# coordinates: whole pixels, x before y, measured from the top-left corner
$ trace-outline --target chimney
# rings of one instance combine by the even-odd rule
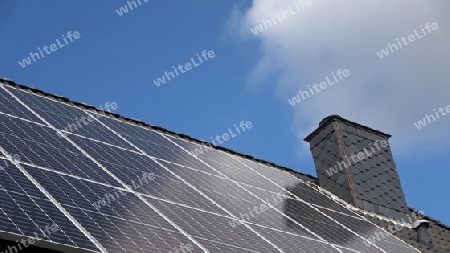
[[[319,185],[356,207],[385,216],[396,219],[406,219],[409,212],[388,141],[391,135],[384,133],[345,119],[337,115],[331,115],[320,122],[319,127],[307,136],[304,140],[310,143],[310,149],[312,153],[319,181]]]
[[[433,242],[428,232],[429,224],[429,222],[425,220],[418,220],[412,225],[413,229],[417,231],[417,240],[418,242],[427,246],[430,248],[433,248]]]

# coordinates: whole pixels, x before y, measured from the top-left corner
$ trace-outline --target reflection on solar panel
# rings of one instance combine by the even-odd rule
[[[213,148],[198,157],[191,152],[201,146],[189,140],[106,116],[98,118],[96,112],[7,85],[0,85],[0,164],[9,163],[0,172],[0,231],[16,237],[34,237],[37,233],[45,235],[42,240],[56,245],[95,252],[381,252],[418,252],[389,234],[375,242],[367,240],[373,235],[384,231],[299,179],[281,170]],[[89,125],[80,126],[73,132],[66,128],[89,114],[95,116]],[[57,232],[45,234],[43,230],[54,223],[58,228]],[[11,159],[13,154],[19,155],[20,160]]]

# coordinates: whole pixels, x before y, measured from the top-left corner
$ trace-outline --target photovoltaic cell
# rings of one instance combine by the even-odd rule
[[[63,150],[65,150],[76,153],[79,152],[74,146],[68,143],[56,135],[55,131],[48,127],[43,124],[39,124],[28,122],[23,120],[0,114],[0,133],[7,135],[11,135],[23,139],[39,143],[48,146]]]
[[[5,150],[11,155],[18,154],[21,161],[56,170],[62,172],[94,180],[99,182],[108,183],[112,185],[118,185],[114,179],[99,168],[94,162],[77,150],[74,146],[64,139],[58,139],[57,135],[49,128],[6,116],[0,114],[0,123],[3,127],[0,128],[0,142]]]
[[[33,186],[32,182],[27,179],[15,166],[9,164],[5,169],[0,171],[0,177],[2,180],[0,183],[0,203],[2,203],[0,210],[0,217],[2,217],[0,224],[0,230],[7,232],[11,232],[23,236],[34,237],[35,233],[39,236],[51,242],[87,249],[95,250],[96,248],[81,231],[76,228],[53,204],[41,192],[39,195],[39,189]],[[55,224],[60,228],[57,232],[53,233],[48,236],[44,236],[45,227]],[[32,192],[33,196],[28,195],[24,188],[21,187],[27,184],[27,190]]]
[[[254,250],[258,252],[276,252],[276,249],[260,237],[244,226],[237,226],[234,228],[230,225],[231,219],[208,213],[198,211],[188,208],[151,199],[148,200],[165,214],[180,227],[188,233],[194,236],[203,238],[213,242],[219,243],[223,245],[230,245],[230,251],[235,250],[236,247],[248,250]]]
[[[113,188],[70,177],[59,175],[57,173],[46,171],[36,168],[27,167],[27,171],[35,177],[42,186],[52,192],[53,196],[84,227],[110,252],[136,251],[137,252],[163,252],[173,246],[179,245],[182,243],[186,244],[191,241],[179,232],[171,225],[148,206],[134,195],[128,192],[124,194],[120,193],[116,194],[118,190]],[[96,209],[92,203],[97,203],[103,199],[107,205],[104,206],[100,204],[100,208]],[[111,194],[114,198],[107,198],[105,194]]]
[[[285,214],[302,224],[301,220],[309,220],[310,222],[317,223],[315,226],[336,226],[337,224],[331,220],[325,217],[320,213],[316,211],[308,205],[286,195],[274,194],[273,193],[246,186],[243,187],[262,199],[267,200],[266,202],[275,207],[276,209],[281,211]],[[276,199],[278,201],[272,201]]]
[[[9,114],[32,121],[40,123],[45,123],[38,118],[17,101],[9,94],[4,90],[0,87],[0,112]]]
[[[364,249],[364,252],[380,252],[379,250],[373,247],[369,249],[365,249],[364,240],[356,235],[352,233],[329,218],[323,215],[321,212],[314,209],[306,204],[299,201],[293,198],[288,197],[284,197],[282,201],[269,203],[277,209],[281,211],[292,219],[285,219],[286,227],[290,227],[294,229],[298,227],[297,223],[301,225],[320,236],[326,241],[346,247],[359,250]],[[273,194],[269,192],[246,186],[245,188],[263,199],[268,199],[272,198]]]
[[[224,152],[212,149],[206,153],[197,157],[205,162],[218,171],[219,171],[220,175],[224,175],[229,178],[233,180],[253,186],[259,187],[265,189],[275,191],[275,192],[281,189],[269,181],[260,176],[232,158],[232,156]],[[199,145],[180,140],[176,138],[171,138],[171,140],[175,142],[179,145],[185,148],[186,150],[191,151],[199,147]]]
[[[253,230],[254,229],[263,236],[280,247],[285,252],[308,252],[335,253],[340,252],[334,248],[330,245],[324,242],[321,242],[292,234],[278,231],[271,229],[265,228],[258,226],[252,225]]]
[[[234,183],[227,179],[212,175],[208,175],[204,173],[195,171],[191,171],[190,174],[183,174],[183,178],[192,184],[221,206],[243,221],[254,223],[270,227],[303,235],[314,237],[314,236],[297,225],[288,223],[286,218],[280,213],[270,208],[263,202],[241,188],[237,187]],[[277,205],[281,204],[283,200],[282,198],[271,196],[263,199],[270,205]],[[163,164],[176,171],[177,165],[172,164]]]
[[[387,252],[393,252],[404,253],[411,252],[410,247],[406,244],[390,234],[377,227],[368,221],[361,218],[357,218],[352,216],[348,216],[326,210],[322,211],[334,219],[344,224],[347,224],[348,227],[362,236],[367,239],[375,239],[376,237],[375,243],[377,246],[383,249]],[[373,248],[375,246],[368,246],[368,243],[364,246]]]
[[[322,193],[319,192],[315,189],[303,183],[298,179],[286,172],[261,164],[240,158],[235,156],[236,159],[250,167],[257,172],[262,175],[269,179],[276,184],[281,187],[309,203],[317,205],[323,207],[328,208],[350,215],[357,215],[354,213],[349,211],[349,210],[338,204]]]
[[[161,159],[210,173],[217,174],[214,170],[206,166],[178,147],[154,131],[146,129],[116,120],[107,118],[102,118],[100,120],[131,142],[141,149],[149,155],[159,159]]]
[[[121,150],[115,147],[96,142],[83,138],[72,136],[71,137],[76,143],[90,154],[98,161],[127,185],[137,192],[191,206],[218,213],[224,213],[221,209],[217,208],[213,203],[202,196],[196,191],[177,178],[150,158],[146,156],[137,154],[133,152]],[[183,169],[186,171],[192,171],[188,169]],[[149,176],[151,172],[153,176]]]
[[[202,238],[194,237],[197,241],[211,252],[215,252],[228,253],[232,252],[235,253],[258,253],[258,251],[249,249],[245,249],[232,245],[225,244],[216,242]]]
[[[99,123],[94,120],[87,120],[88,115],[82,110],[73,106],[70,106],[57,101],[42,97],[34,94],[11,88],[8,89],[22,101],[30,107],[37,113],[55,127],[61,130],[65,130],[72,133],[77,134],[102,141],[130,149],[134,149],[129,144],[118,138],[111,132]]]

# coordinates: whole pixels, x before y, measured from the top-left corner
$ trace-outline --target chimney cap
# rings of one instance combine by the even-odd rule
[[[341,116],[337,115],[331,115],[323,119],[322,120],[319,124],[319,127],[325,124],[325,122],[326,124],[328,120],[335,119],[344,119]]]
[[[319,127],[303,139],[305,140],[303,141],[309,142],[311,141],[313,137],[326,127],[329,124],[334,121],[340,121],[351,125],[355,127],[360,128],[369,132],[371,132],[382,136],[388,139],[392,136],[389,134],[384,133],[378,130],[373,129],[367,126],[362,125],[355,122],[353,122],[341,117],[340,115],[331,115],[327,117],[326,117],[319,123]]]
[[[426,226],[426,228],[428,228],[430,223],[428,222],[430,221],[424,220],[419,220],[415,221],[412,225],[412,228],[416,230],[422,225]]]

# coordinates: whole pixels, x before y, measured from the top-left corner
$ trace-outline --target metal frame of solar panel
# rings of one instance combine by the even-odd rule
[[[310,251],[331,252],[382,252],[415,250],[390,235],[386,240],[363,246],[371,232],[383,231],[352,211],[286,172],[212,148],[199,157],[191,153],[200,144],[100,114],[96,111],[64,102],[55,97],[47,96],[0,83],[0,145],[0,162],[7,160],[11,165],[0,172],[0,233],[29,237],[53,221],[62,231],[42,240],[52,244],[98,252],[167,252],[190,244],[193,252],[275,252]],[[90,124],[81,125],[79,118],[91,118]],[[74,132],[66,130],[69,124],[78,124]],[[141,179],[150,173],[154,176],[150,181]],[[19,154],[21,161],[14,160],[11,154]],[[256,212],[264,205],[264,211]]]

